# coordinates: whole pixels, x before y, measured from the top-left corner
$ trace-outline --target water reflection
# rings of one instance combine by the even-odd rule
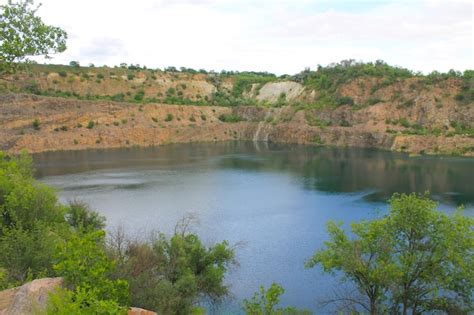
[[[364,195],[365,201],[378,202],[384,201],[395,192],[421,192],[430,191],[433,197],[444,203],[456,205],[474,205],[474,160],[467,158],[439,157],[410,157],[405,154],[368,149],[317,147],[292,145],[272,144],[263,146],[250,142],[226,142],[220,143],[171,145],[152,148],[136,148],[104,150],[71,151],[47,153],[33,155],[38,177],[85,172],[101,169],[108,169],[128,167],[141,168],[150,168],[167,170],[186,165],[193,167],[230,169],[253,172],[272,172],[279,173],[286,172],[298,177],[301,185],[306,189],[330,193],[352,193],[364,191],[372,191]]]

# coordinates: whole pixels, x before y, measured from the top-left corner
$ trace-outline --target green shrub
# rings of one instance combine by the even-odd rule
[[[193,307],[200,301],[204,299],[211,302],[218,302],[229,294],[229,290],[224,281],[227,270],[234,262],[234,251],[226,241],[209,246],[205,246],[196,234],[189,233],[188,226],[190,221],[186,218],[176,226],[174,234],[170,237],[160,234],[148,243],[130,242],[128,246],[120,251],[118,245],[113,252],[115,257],[123,257],[116,273],[118,276],[125,275],[125,279],[129,281],[132,294],[131,304],[152,310],[158,311],[162,314],[192,314]]]
[[[168,122],[172,121],[174,117],[173,116],[171,113],[168,113],[165,118],[164,120],[167,122]]]
[[[171,87],[167,90],[166,94],[169,96],[171,96],[175,94],[176,92],[175,88]]]
[[[67,208],[65,216],[66,222],[73,228],[77,231],[84,233],[96,231],[101,230],[105,228],[105,217],[101,216],[96,212],[91,210],[89,206],[85,203],[80,201],[75,200],[70,202]]]
[[[400,118],[398,122],[399,122],[399,124],[406,128],[409,128],[411,125],[409,121],[404,117],[402,118]]]
[[[345,97],[341,97],[336,100],[337,104],[340,105],[354,105],[354,101],[351,97],[347,97],[347,96]]]
[[[89,121],[87,127],[89,129],[93,129],[95,125],[95,122],[93,121]]]
[[[63,277],[66,285],[72,292],[72,296],[69,300],[74,302],[81,301],[78,306],[85,313],[90,307],[99,306],[104,303],[109,306],[113,306],[115,312],[119,313],[123,312],[123,306],[129,306],[129,298],[128,285],[126,281],[118,279],[111,280],[111,275],[114,268],[113,262],[107,256],[105,250],[105,232],[101,231],[96,231],[83,234],[75,234],[66,242],[59,244],[57,253],[55,259],[57,263],[54,268],[58,275]]]
[[[139,90],[139,92],[138,90],[134,96],[134,100],[138,102],[139,102],[143,101],[145,93],[145,91],[143,90]]]
[[[239,122],[243,120],[243,118],[237,115],[233,114],[221,114],[218,118],[220,121],[228,123],[235,123]]]
[[[130,81],[134,79],[135,77],[136,76],[132,73],[128,73],[127,75],[127,79]]]
[[[32,124],[33,128],[36,130],[40,130],[40,123],[38,119],[35,119]]]
[[[291,307],[283,308],[276,308],[280,301],[280,297],[285,291],[281,286],[276,283],[272,283],[272,284],[267,290],[262,286],[260,287],[259,292],[255,293],[251,300],[244,299],[243,303],[243,307],[247,315],[308,315],[313,314],[309,311],[299,310],[295,308]]]
[[[112,101],[123,102],[125,98],[125,94],[123,93],[120,93],[113,95],[111,98]]]
[[[58,72],[59,76],[63,77],[67,77],[67,72],[63,70],[59,71]]]
[[[58,242],[69,233],[67,224],[64,219],[64,208],[59,205],[54,190],[36,181],[33,177],[31,157],[25,154],[16,157],[6,155],[0,151],[0,266],[0,270],[2,274],[1,285],[10,287],[19,285],[34,278],[41,277],[54,276],[52,257]]]
[[[455,95],[454,98],[457,101],[461,102],[465,100],[465,95],[461,93],[459,93]]]
[[[342,127],[349,127],[352,125],[346,120],[344,119],[340,121],[339,125]]]
[[[374,105],[378,103],[382,102],[382,99],[376,97],[372,97],[368,99],[367,102],[368,105]]]

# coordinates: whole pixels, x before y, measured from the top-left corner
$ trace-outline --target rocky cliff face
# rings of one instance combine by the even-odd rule
[[[0,81],[0,149],[15,153],[24,148],[31,152],[136,146],[147,146],[178,142],[246,140],[345,146],[372,147],[415,153],[474,155],[474,71],[466,71],[464,75],[455,73],[423,76],[383,64],[361,64],[350,61],[312,71],[305,71],[292,77],[278,77],[265,73],[206,73],[117,68],[84,68],[48,65],[38,65]]]
[[[6,290],[0,292],[0,315],[24,315],[33,314],[42,310],[46,307],[46,305],[49,293],[62,286],[63,282],[62,278],[45,278],[41,279],[38,279],[18,287]]]
[[[279,107],[251,106],[226,107],[216,106],[168,105],[155,103],[135,104],[106,101],[89,101],[21,94],[9,94],[0,96],[0,149],[15,153],[25,149],[30,152],[38,152],[54,150],[76,150],[92,148],[109,148],[159,145],[173,143],[238,140],[266,141],[322,145],[372,147],[413,153],[474,155],[474,138],[468,133],[474,121],[473,106],[458,106],[446,104],[440,109],[427,93],[419,93],[413,104],[406,108],[398,108],[389,102],[382,102],[356,110],[348,104],[336,108],[306,109],[293,105]]]
[[[50,293],[63,286],[63,278],[43,278],[41,279],[36,279],[21,286],[1,291],[0,292],[0,315],[28,315],[40,313],[45,310]],[[135,307],[131,307],[128,311],[128,315],[155,315],[158,313]]]

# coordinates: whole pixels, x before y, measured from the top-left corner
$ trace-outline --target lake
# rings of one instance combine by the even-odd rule
[[[322,274],[319,269],[304,269],[304,263],[327,239],[326,224],[328,220],[344,221],[347,227],[349,222],[378,217],[387,212],[386,200],[395,192],[430,191],[445,212],[452,213],[457,206],[464,205],[466,215],[474,216],[474,159],[465,158],[424,156],[410,157],[406,154],[366,149],[321,147],[244,142],[213,143],[168,145],[163,147],[53,152],[34,155],[36,174],[41,181],[58,189],[61,202],[76,199],[85,201],[107,218],[108,230],[121,225],[133,236],[146,238],[153,230],[171,234],[177,221],[190,212],[200,220],[194,229],[208,245],[225,239],[236,245],[239,266],[232,269],[227,278],[234,296],[215,313],[238,313],[240,300],[250,298],[260,285],[269,286],[273,281],[281,284],[286,291],[281,300],[283,305],[294,306],[324,313],[329,309],[320,309],[316,301],[330,296],[333,289],[338,284],[333,277]]]

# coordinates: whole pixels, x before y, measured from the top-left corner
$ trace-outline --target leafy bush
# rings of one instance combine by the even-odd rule
[[[123,257],[119,261],[117,274],[124,277],[129,281],[132,298],[132,305],[158,311],[163,314],[190,314],[192,309],[195,304],[205,298],[215,302],[220,300],[229,294],[229,290],[224,284],[224,277],[229,267],[234,261],[234,252],[225,241],[208,247],[204,246],[197,235],[193,234],[188,231],[189,222],[187,217],[177,227],[174,234],[170,237],[160,234],[148,243],[129,242],[128,246],[123,251],[115,250],[115,257]]]
[[[382,99],[376,97],[372,97],[368,99],[367,102],[368,105],[374,105],[383,101]]]
[[[33,128],[36,130],[40,130],[40,123],[38,119],[35,119],[32,124]]]
[[[173,120],[174,116],[170,113],[168,113],[165,118],[164,120],[167,122],[169,122]]]
[[[9,157],[0,151],[0,268],[3,274],[3,281],[8,286],[18,285],[29,279],[41,276],[53,276],[51,256],[54,252],[57,241],[68,233],[68,227],[64,219],[64,208],[58,204],[54,191],[50,188],[35,181],[32,175],[31,164],[31,158],[24,153],[17,158]]]
[[[337,104],[340,105],[354,105],[354,100],[350,97],[341,97],[337,99]]]
[[[95,125],[95,122],[93,121],[89,121],[87,127],[89,129],[93,129]]]
[[[111,98],[112,101],[123,102],[125,98],[125,94],[123,93],[120,93],[113,95]]]
[[[113,269],[113,263],[107,256],[105,252],[105,232],[101,231],[96,231],[78,235],[74,235],[66,242],[60,244],[55,258],[57,263],[53,266],[58,275],[62,276],[67,286],[72,292],[68,294],[72,303],[78,304],[77,307],[84,311],[95,305],[100,308],[105,306],[114,308],[117,313],[123,312],[123,306],[129,305],[129,295],[127,282],[123,280],[111,280],[110,276]]]
[[[228,123],[235,123],[239,122],[243,120],[243,118],[237,115],[233,114],[221,114],[218,118],[220,121]]]
[[[243,307],[247,315],[308,315],[312,312],[306,311],[298,310],[292,307],[283,308],[279,308],[275,307],[279,304],[280,297],[285,291],[281,286],[275,283],[271,283],[273,284],[266,290],[262,285],[259,291],[255,293],[251,300],[245,299],[243,303]]]
[[[105,226],[105,217],[101,216],[96,212],[91,210],[89,206],[85,203],[80,201],[75,200],[70,202],[65,215],[65,218],[69,225],[78,231],[82,233],[95,231],[102,230]]]
[[[145,93],[145,91],[143,90],[139,90],[139,92],[138,90],[134,96],[134,100],[138,102],[139,102],[143,101]]]
[[[175,88],[171,87],[167,90],[166,94],[169,96],[171,96],[175,94],[176,92]]]

